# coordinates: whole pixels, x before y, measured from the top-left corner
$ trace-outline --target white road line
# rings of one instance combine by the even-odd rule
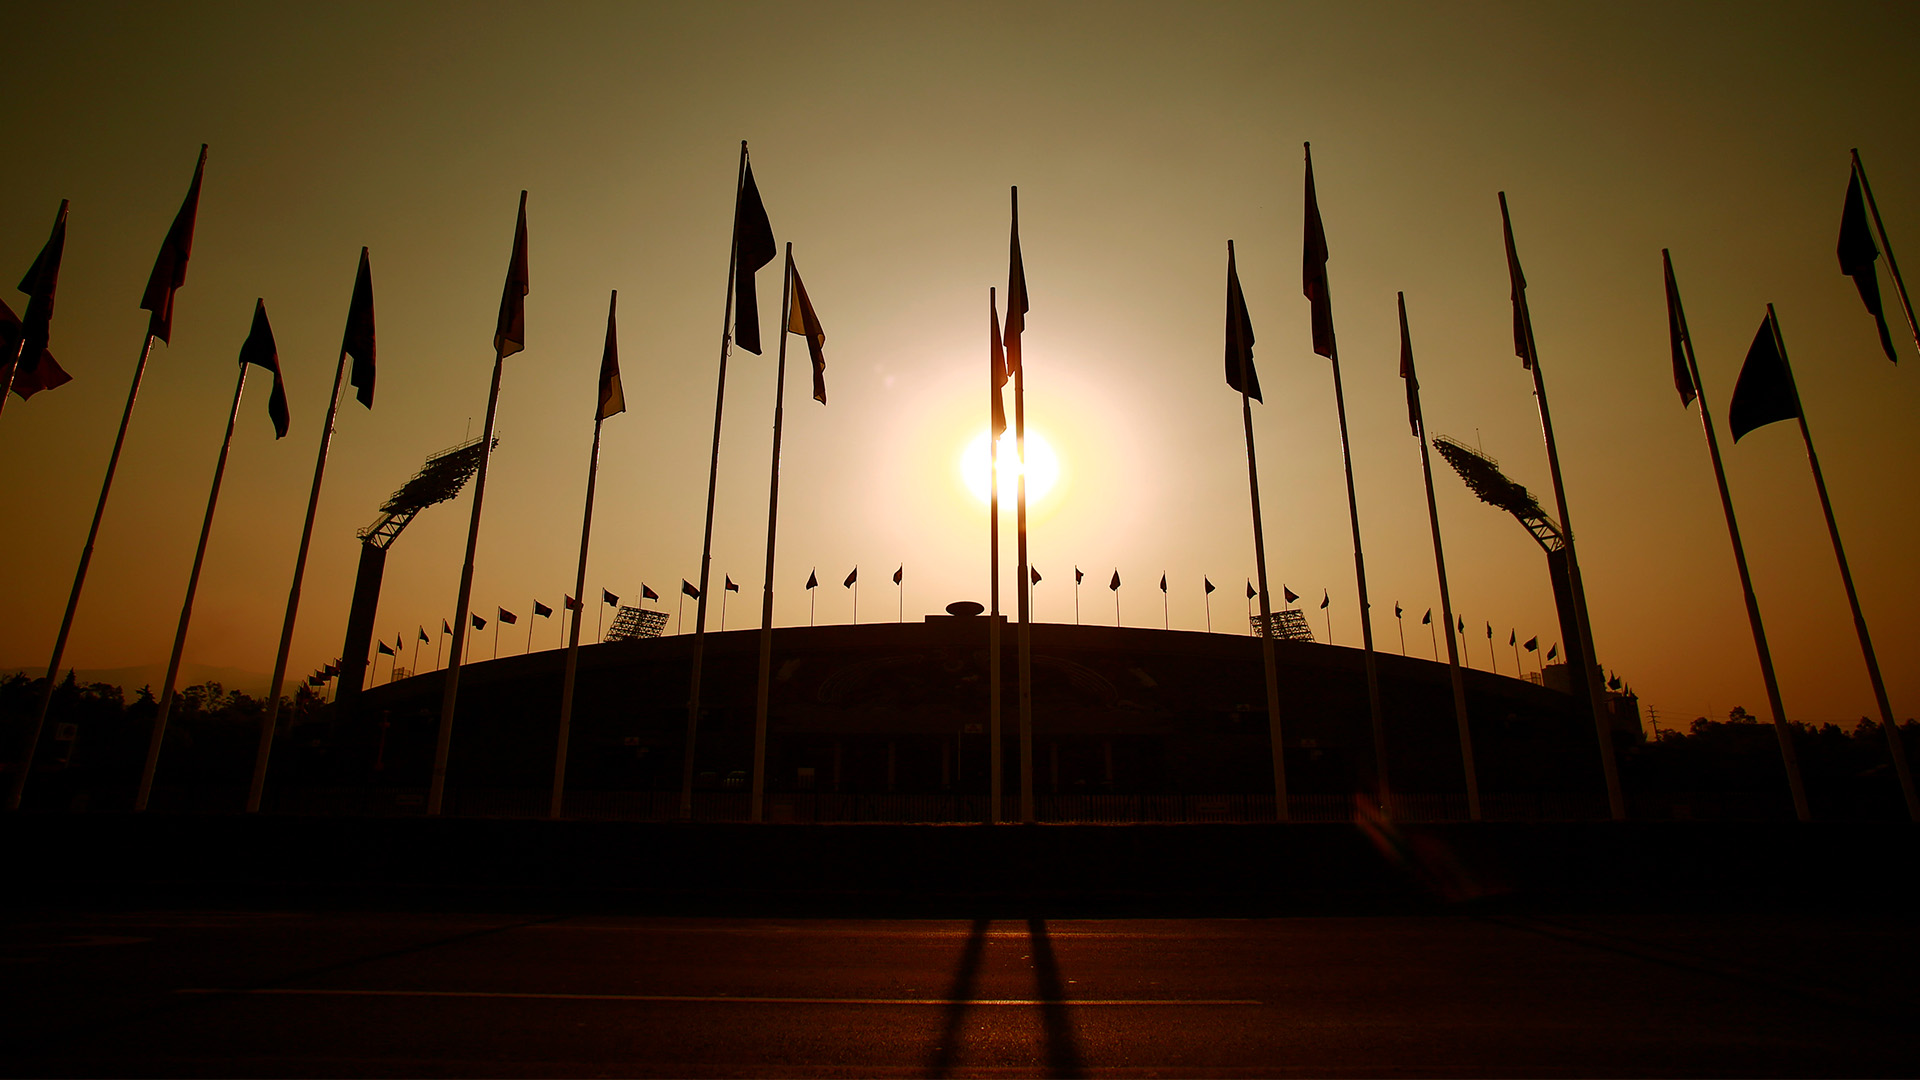
[[[648,1002],[653,1003],[925,1006],[1044,1006],[1048,1005],[1093,1006],[1260,1006],[1262,1001],[1250,999],[990,999],[864,998],[691,995],[605,994],[538,992],[295,988],[184,988],[173,991],[178,994],[218,995],[403,997]]]

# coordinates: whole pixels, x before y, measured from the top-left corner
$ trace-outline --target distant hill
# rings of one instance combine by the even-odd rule
[[[270,674],[226,667],[183,663],[177,689],[210,681],[219,682],[226,690],[237,690],[255,696],[265,696],[271,681]],[[142,686],[151,686],[157,698],[167,669],[164,663],[108,669],[75,669],[76,678],[81,684],[108,683],[121,687],[128,699],[132,699]],[[11,677],[14,673],[23,672],[35,679],[44,674],[45,666],[0,665],[0,677]],[[290,672],[283,694],[290,694],[298,681]]]

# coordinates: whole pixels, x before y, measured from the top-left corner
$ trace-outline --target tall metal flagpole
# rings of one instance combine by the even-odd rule
[[[566,771],[576,676],[583,603],[577,602],[570,606],[567,653],[564,668],[561,703],[549,816],[555,820],[562,816]],[[603,381],[596,395],[595,415],[584,504],[580,549],[577,564],[575,597],[583,596],[587,568],[603,416],[605,386]],[[609,312],[609,340],[611,345],[617,294],[615,290],[610,293]]]
[[[491,453],[494,445],[497,407],[505,357],[508,353],[496,339],[496,358],[492,371],[479,460],[474,482],[474,495],[456,608],[460,618],[470,627],[472,617],[470,605],[476,555]],[[469,634],[464,626],[455,636],[443,679],[443,695],[427,809],[429,815],[438,816],[442,809],[461,669]],[[527,193],[523,190],[520,195],[519,219],[523,224]],[[509,266],[509,284],[515,268]]]
[[[736,187],[736,204],[733,222],[719,358],[717,389],[698,597],[696,601],[696,631],[691,662],[687,725],[684,749],[679,818],[689,820],[692,815],[695,748],[698,726],[704,653],[705,617],[710,570],[719,449],[720,445],[728,358],[731,344],[736,271],[739,255],[739,192],[745,181],[747,162],[747,142],[742,139]]]
[[[1733,507],[1710,410],[1707,405],[1690,335],[1682,308],[1668,250],[1663,248],[1663,263],[1679,342],[1683,347],[1686,369],[1696,398],[1734,555],[1771,713],[1797,816],[1800,821],[1811,821],[1810,809],[1785,710]]]
[[[1916,792],[1899,726],[1894,716],[1838,530],[1836,521],[1790,365],[1773,305],[1768,304],[1768,321],[1793,394],[1796,414],[1855,626],[1875,697],[1910,817],[1920,824],[1920,796]]]
[[[154,339],[151,326],[145,336],[91,523],[53,650],[44,687],[38,701],[19,769],[13,777],[8,795],[7,810],[17,810],[21,803],[37,744],[44,727],[56,681],[94,550],[107,502]]]
[[[1860,179],[1863,193],[1880,238],[1881,247],[1887,256],[1889,268],[1894,279],[1908,325],[1917,349],[1920,350],[1920,325],[1916,324],[1914,312],[1870,187],[1858,150],[1854,148],[1851,152],[1853,167]]]
[[[1571,524],[1551,417],[1529,311],[1523,322],[1524,342],[1533,379],[1536,399],[1565,546],[1566,568],[1583,662],[1588,670],[1581,673],[1587,687],[1590,705],[1596,726],[1611,816],[1615,820],[1626,820],[1626,806],[1618,774],[1609,713],[1601,684],[1582,578],[1576,556],[1575,533]],[[1507,238],[1511,246],[1511,225],[1504,192],[1499,192],[1499,199]],[[1526,304],[1523,293],[1519,302]]]
[[[1451,626],[1453,618],[1443,547],[1418,382],[1414,372],[1404,296],[1401,292],[1398,299],[1404,363],[1403,374],[1406,378],[1414,428],[1421,447],[1421,456],[1442,608],[1443,617]],[[1449,670],[1471,820],[1478,821],[1483,818],[1463,680],[1454,638],[1449,634]]]
[[[1248,391],[1251,341],[1244,348],[1240,349],[1240,385],[1248,464],[1260,616],[1262,649],[1269,721],[1271,758],[1274,777],[1276,819],[1283,822],[1291,819],[1285,770],[1277,671],[1258,479],[1254,434]],[[1234,242],[1228,240],[1230,270],[1233,264]]]
[[[245,812],[256,813],[260,808],[290,652],[304,576],[331,439],[335,429],[339,397],[346,373],[347,343],[343,338],[318,450],[316,464],[283,623],[265,714],[262,719]],[[363,268],[368,258],[368,249],[363,246],[361,257]],[[350,309],[349,332],[354,317]]]
[[[1000,823],[1003,810],[1003,761],[1002,728],[1003,686],[1002,617],[1000,605],[1000,532],[998,470],[999,433],[993,430],[995,417],[1003,411],[996,371],[990,367],[989,475],[990,577],[990,606],[988,660],[989,675],[990,823]],[[1001,346],[996,291],[990,287],[990,315],[994,348]]]
[[[776,371],[776,387],[770,472],[767,544],[757,674],[750,821],[757,823],[764,820],[765,764],[770,708],[770,691],[779,474],[783,427],[785,357],[790,334],[793,270],[791,242],[785,245],[781,316]]]
[[[148,805],[171,707],[198,584],[246,378],[248,364],[242,361],[229,416],[212,483],[201,530],[158,708],[151,730],[148,750],[143,766],[134,807],[135,812],[144,812]]]
[[[1033,786],[1030,598],[1027,515],[1027,483],[1024,446],[1024,364],[1023,355],[1024,313],[1020,334],[1012,336],[1007,345],[1014,386],[1016,453],[1020,466],[1017,481],[1017,557],[1016,588],[1018,627],[1017,635],[1018,663],[1021,779],[1020,797],[1022,822],[1030,824],[1035,821]],[[1014,236],[1018,234],[1017,186],[1012,191],[1012,213]],[[1020,272],[1024,292],[1023,259]]]

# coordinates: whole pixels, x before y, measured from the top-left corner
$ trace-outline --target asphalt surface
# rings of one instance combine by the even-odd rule
[[[1245,920],[810,920],[195,911],[86,913],[11,912],[0,929],[0,1070],[9,1075],[384,1076],[846,1076],[1913,1075],[1920,1071],[1920,1013],[1913,982],[1920,932],[1910,917],[1819,914],[1294,917]]]

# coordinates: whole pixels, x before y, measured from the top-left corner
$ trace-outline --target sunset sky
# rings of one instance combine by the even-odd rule
[[[805,576],[818,567],[820,622],[848,620],[847,570],[861,567],[863,621],[895,618],[894,567],[905,563],[908,619],[986,594],[986,507],[966,489],[960,456],[986,426],[987,288],[1006,285],[1008,186],[1018,184],[1031,308],[1026,345],[1029,425],[1057,450],[1059,482],[1032,510],[1037,619],[1072,621],[1074,565],[1087,572],[1082,619],[1112,623],[1115,567],[1126,624],[1159,627],[1165,571],[1174,628],[1203,628],[1202,574],[1214,580],[1213,628],[1242,634],[1253,562],[1239,402],[1221,375],[1226,241],[1235,240],[1267,403],[1255,406],[1271,577],[1316,604],[1329,589],[1337,644],[1361,637],[1331,376],[1311,347],[1300,281],[1303,140],[1313,144],[1379,646],[1398,652],[1393,603],[1405,606],[1407,651],[1431,655],[1420,613],[1438,603],[1418,457],[1397,372],[1396,291],[1405,291],[1431,430],[1479,447],[1552,506],[1530,380],[1513,355],[1497,192],[1509,195],[1602,659],[1666,719],[1766,705],[1699,423],[1671,387],[1659,251],[1670,246],[1718,423],[1766,303],[1775,302],[1897,714],[1919,713],[1920,364],[1882,259],[1882,287],[1903,362],[1889,365],[1834,251],[1851,147],[1859,146],[1896,251],[1920,275],[1920,148],[1913,141],[1920,14],[1898,5],[770,5],[467,5],[50,5],[14,11],[1,83],[15,120],[0,192],[0,277],[9,288],[35,255],[61,198],[73,200],[52,348],[74,383],[5,409],[0,657],[7,670],[46,664],[145,325],[140,293],[203,142],[211,144],[192,262],[169,346],[157,344],[66,662],[84,670],[165,662],[254,297],[271,315],[292,404],[292,434],[274,442],[260,379],[248,387],[187,651],[189,662],[270,672],[334,361],[361,245],[371,247],[380,347],[377,407],[342,404],[291,665],[300,674],[339,655],[361,529],[429,454],[479,432],[518,193],[527,188],[531,271],[526,351],[508,359],[472,607],[521,614],[500,647],[520,651],[535,598],[557,609],[573,575],[607,293],[617,288],[627,413],[607,421],[589,584],[637,601],[643,581],[672,603],[681,577],[696,580],[738,142],[745,138],[776,236],[794,252],[827,333],[829,407],[808,400],[803,341],[790,357],[776,622],[806,623]],[[1874,710],[1798,434],[1782,423],[1723,447],[1791,719],[1843,722]],[[1507,632],[1558,639],[1544,558],[1512,518],[1478,502],[1434,460],[1454,595],[1479,669],[1493,622],[1500,670],[1513,673]],[[713,573],[738,580],[729,629],[758,618],[780,275],[777,262],[758,275],[767,356],[735,352],[727,390]],[[389,640],[454,615],[468,503],[424,512],[393,548],[375,633]],[[534,627],[536,648],[561,641],[558,619]]]

